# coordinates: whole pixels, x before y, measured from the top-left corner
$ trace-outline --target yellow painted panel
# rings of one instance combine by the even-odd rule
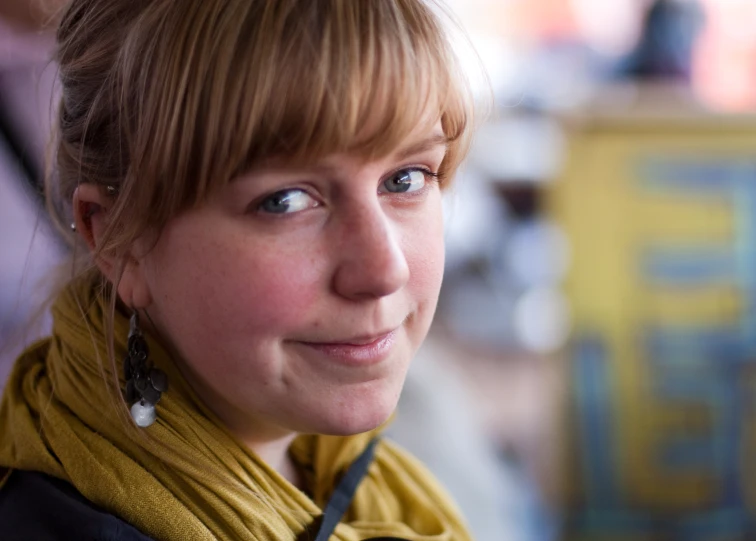
[[[722,423],[732,426],[732,408],[720,407],[729,394],[741,392],[742,379],[733,380],[731,392],[715,385],[701,395],[701,385],[688,388],[671,373],[662,373],[663,359],[650,359],[643,338],[649,329],[686,330],[704,333],[731,329],[735,339],[747,332],[752,318],[750,279],[743,278],[741,264],[756,266],[756,231],[744,232],[742,194],[733,188],[744,170],[750,170],[756,185],[756,124],[728,127],[714,119],[678,124],[633,121],[599,122],[571,135],[564,172],[549,190],[548,205],[552,217],[565,229],[571,246],[572,262],[564,287],[570,300],[576,337],[586,334],[600,339],[606,354],[605,392],[609,402],[601,405],[600,417],[611,420],[606,442],[593,443],[604,449],[612,469],[608,483],[629,518],[645,512],[699,515],[702,510],[717,512],[723,486],[722,464],[691,461],[691,466],[670,465],[665,458],[672,442],[688,439],[708,442],[720,453],[726,442],[712,440],[722,433]],[[756,469],[752,464],[756,451],[756,369],[748,377],[753,390],[737,412],[741,423],[740,478],[749,511],[756,516]],[[697,373],[698,357],[685,369],[683,354],[676,367],[692,380],[716,383],[728,373],[714,368],[732,360],[712,358],[710,368]],[[642,540],[642,535],[623,534],[619,518],[616,531],[577,534],[569,539]],[[682,190],[664,166],[687,181],[685,164],[706,169],[700,183],[688,182]],[[661,381],[688,391],[690,396],[663,396]],[[685,274],[686,266],[702,263],[711,263],[710,274]],[[591,486],[570,487],[569,494],[581,494],[590,510]],[[731,534],[714,531],[706,541],[730,540]],[[591,443],[576,435],[578,452]],[[573,474],[573,483],[587,477]],[[749,217],[756,222],[756,207]],[[649,276],[651,268],[662,275]],[[660,253],[668,259],[653,259]]]

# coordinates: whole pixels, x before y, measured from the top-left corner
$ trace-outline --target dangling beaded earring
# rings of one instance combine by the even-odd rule
[[[132,404],[131,409],[131,415],[136,424],[140,427],[149,427],[156,419],[156,411],[155,407],[162,395],[168,388],[168,380],[166,374],[159,369],[153,367],[149,359],[149,351],[147,343],[139,327],[139,316],[135,310],[130,319],[130,329],[128,337],[127,354],[124,360],[124,372],[126,383],[125,397],[127,402]]]

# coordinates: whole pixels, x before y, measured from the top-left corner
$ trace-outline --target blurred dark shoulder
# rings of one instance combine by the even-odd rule
[[[17,541],[33,539],[37,541],[60,541],[72,539],[84,541],[150,541],[152,540],[121,519],[100,509],[87,500],[69,483],[41,473],[15,470],[10,473],[8,478],[0,490],[0,539],[7,541]]]

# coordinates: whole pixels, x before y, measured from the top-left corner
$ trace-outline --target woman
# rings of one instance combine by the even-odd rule
[[[55,167],[47,186],[52,214],[76,236],[75,272],[53,305],[53,337],[34,344],[17,360],[0,407],[0,464],[5,470],[0,496],[0,539],[361,539],[457,540],[469,537],[452,503],[419,462],[377,435],[393,411],[410,361],[426,334],[435,309],[443,268],[441,197],[463,155],[471,116],[468,96],[435,14],[421,0],[72,0],[57,32],[61,88]]]

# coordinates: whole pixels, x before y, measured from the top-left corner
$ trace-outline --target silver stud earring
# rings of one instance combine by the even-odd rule
[[[73,222],[70,224],[70,228],[72,232],[76,232],[77,231],[75,222]]]
[[[135,310],[130,319],[130,328],[128,337],[127,354],[124,360],[124,373],[126,381],[125,397],[127,402],[131,404],[131,415],[138,427],[149,427],[156,419],[156,405],[160,400],[163,392],[168,390],[168,380],[166,374],[162,371],[153,367],[149,359],[149,351],[147,343],[139,327],[139,316]]]
[[[117,191],[117,189],[115,186],[111,185],[106,185],[105,189],[108,196],[112,196],[116,195]]]

